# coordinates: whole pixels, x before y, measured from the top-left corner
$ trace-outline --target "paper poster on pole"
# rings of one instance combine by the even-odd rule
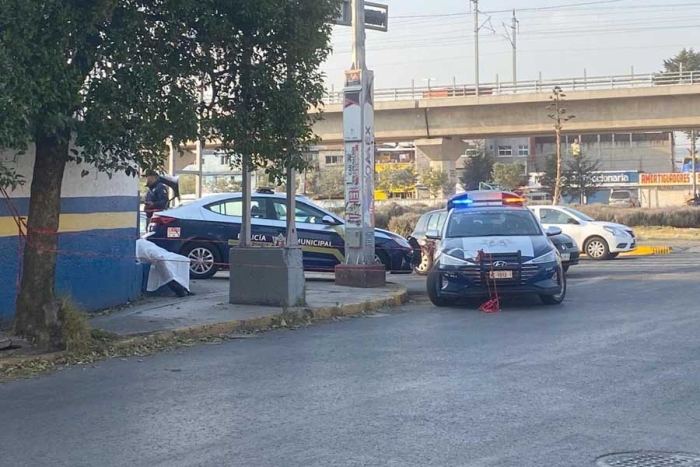
[[[375,158],[374,123],[373,94],[374,75],[372,71],[365,71],[363,74],[364,109],[363,107],[364,127],[364,131],[362,143],[363,165],[363,177],[362,184],[364,204],[363,208],[363,223],[366,228],[374,228],[374,192]]]

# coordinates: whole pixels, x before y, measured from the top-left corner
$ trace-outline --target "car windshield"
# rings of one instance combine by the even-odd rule
[[[613,192],[610,197],[610,199],[628,199],[631,197],[629,192]]]
[[[588,221],[594,221],[594,219],[574,209],[567,207],[563,207],[562,209],[569,214],[581,220]]]
[[[538,223],[530,212],[525,210],[466,210],[454,212],[449,221],[446,236],[448,238],[502,236],[527,236],[538,235],[542,233]]]

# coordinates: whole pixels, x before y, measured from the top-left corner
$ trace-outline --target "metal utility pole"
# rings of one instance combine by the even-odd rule
[[[479,10],[478,8],[479,0],[471,0],[474,4],[473,18],[474,28],[474,45],[475,67],[475,93],[478,97],[479,93],[480,82],[479,61],[479,31],[480,27],[479,22]]]
[[[553,93],[550,97],[551,103],[546,109],[555,112],[547,116],[555,122],[554,126],[556,137],[556,159],[557,165],[555,185],[553,197],[553,205],[557,205],[560,201],[561,195],[562,162],[561,145],[561,133],[563,124],[575,118],[575,116],[571,115],[564,117],[566,113],[566,109],[561,106],[563,99],[566,95],[562,91],[561,87],[557,86],[553,89]]]
[[[512,45],[512,69],[513,83],[514,89],[517,84],[517,43],[518,21],[516,16],[516,12],[517,11],[513,10],[512,22],[510,28],[510,33],[504,23],[504,28],[506,28],[506,37]]]

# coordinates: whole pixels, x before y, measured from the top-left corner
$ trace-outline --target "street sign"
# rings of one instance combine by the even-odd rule
[[[377,3],[365,2],[365,7],[364,11],[365,17],[365,28],[368,29],[386,32],[388,31],[388,5],[378,4]],[[344,26],[352,26],[352,9],[351,0],[343,0],[339,17],[334,22],[334,24]]]

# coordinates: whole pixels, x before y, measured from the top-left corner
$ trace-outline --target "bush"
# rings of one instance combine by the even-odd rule
[[[388,223],[388,230],[398,234],[404,237],[406,237],[412,233],[417,223],[422,214],[410,212],[399,216],[391,218]]]
[[[87,319],[87,315],[81,311],[77,305],[71,299],[64,299],[62,312],[61,337],[66,346],[66,351],[77,353],[87,351],[92,346],[93,342],[91,330]]]

